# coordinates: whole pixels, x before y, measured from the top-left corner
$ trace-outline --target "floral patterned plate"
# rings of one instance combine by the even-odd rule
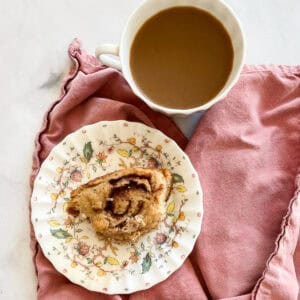
[[[188,158],[177,144],[159,131],[138,123],[122,121],[98,122],[84,127],[68,136],[52,150],[50,154],[43,164],[36,178],[32,198],[32,221],[37,239],[41,246],[44,254],[50,260],[57,270],[66,276],[69,280],[90,290],[109,294],[130,293],[148,288],[164,280],[180,267],[193,248],[201,227],[203,213],[202,192],[197,174]],[[90,223],[86,220],[70,217],[64,210],[72,190],[92,179],[107,173],[132,166],[147,167],[161,167],[170,169],[173,173],[174,185],[169,199],[166,205],[166,215],[159,228],[143,236],[134,244],[121,244],[101,239],[96,235]]]

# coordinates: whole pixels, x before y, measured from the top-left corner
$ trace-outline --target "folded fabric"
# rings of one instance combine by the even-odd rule
[[[150,109],[134,95],[120,72],[107,68],[83,51],[78,40],[74,40],[68,50],[74,66],[64,82],[61,96],[51,107],[45,116],[43,126],[37,137],[31,179],[31,186],[43,160],[47,157],[52,148],[68,134],[85,125],[102,120],[112,120],[123,119],[141,122],[161,130],[186,150],[199,174],[204,194],[204,218],[201,234],[192,253],[180,269],[163,282],[147,290],[128,295],[117,295],[111,296],[89,291],[72,283],[57,271],[44,256],[31,230],[31,239],[38,280],[38,299],[151,299],[259,299],[297,299],[299,291],[297,277],[300,264],[300,248],[296,248],[299,236],[300,218],[300,176],[295,189],[295,180],[300,162],[300,67],[274,66],[248,66],[244,68],[240,80],[225,99],[206,112],[189,143],[171,119]]]
[[[199,173],[204,194],[204,220],[203,229],[192,256],[198,263],[208,291],[212,298],[223,298],[250,293],[258,299],[297,299],[299,289],[295,272],[293,257],[298,237],[300,216],[299,211],[299,184],[295,195],[295,180],[300,161],[300,67],[270,66],[249,66],[244,68],[240,80],[225,99],[205,114],[187,147],[186,150]]]

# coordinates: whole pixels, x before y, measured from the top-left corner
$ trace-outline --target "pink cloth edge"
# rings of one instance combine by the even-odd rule
[[[299,218],[300,214],[300,165],[295,181],[295,191],[294,195],[290,201],[285,215],[282,220],[281,226],[281,230],[276,239],[274,245],[275,245],[274,250],[270,255],[266,263],[265,268],[261,276],[256,283],[251,293],[251,299],[254,299],[262,297],[271,296],[271,286],[270,282],[272,279],[272,274],[276,272],[276,265],[278,261],[282,261],[284,256],[285,256],[290,252],[294,252],[296,248],[300,227],[300,222]],[[254,72],[274,72],[286,75],[296,75],[300,76],[300,65],[284,65],[264,64],[259,65],[244,65],[241,75]],[[293,230],[298,232],[297,239],[293,235]],[[287,243],[284,248],[283,243]]]
[[[268,284],[270,277],[272,277],[271,273],[276,272],[276,265],[278,261],[282,261],[284,256],[290,252],[294,252],[297,243],[297,239],[293,234],[293,230],[297,232],[299,236],[300,218],[299,220],[300,212],[300,168],[296,177],[296,190],[292,199],[290,200],[287,212],[282,221],[281,227],[281,231],[277,238],[275,242],[275,248],[267,260],[266,267],[261,277],[257,282],[252,292],[253,300],[257,296],[270,296],[270,284]],[[283,244],[285,242],[286,246],[285,248]]]
[[[30,196],[31,198],[35,178],[41,166],[41,162],[39,158],[39,154],[42,148],[40,141],[40,138],[43,133],[47,129],[49,116],[51,112],[58,103],[62,101],[67,92],[67,86],[68,82],[74,78],[77,74],[79,68],[79,64],[77,60],[76,61],[71,55],[70,58],[74,64],[74,65],[66,76],[63,80],[60,88],[60,92],[57,98],[50,106],[45,113],[42,120],[42,125],[40,129],[36,135],[34,142],[35,147],[32,156],[32,170],[30,176]],[[34,264],[36,274],[38,273],[37,266],[35,261],[37,253],[37,246],[38,244],[36,239],[34,230],[33,225],[31,219],[31,201],[29,201],[29,210],[30,232],[30,246],[33,252],[33,257],[32,257]],[[71,45],[76,44],[80,46],[79,40],[75,39]],[[39,286],[37,283],[37,290]],[[33,167],[36,166],[36,168]]]
[[[44,133],[47,128],[48,123],[49,115],[54,108],[58,103],[62,101],[67,92],[67,86],[69,82],[70,81],[75,78],[78,72],[79,68],[79,62],[75,59],[73,55],[69,55],[70,58],[74,64],[69,72],[63,80],[62,85],[61,83],[60,93],[56,100],[52,103],[45,113],[42,122],[42,126],[41,128],[36,135],[35,140],[34,142],[35,146],[34,152],[32,156],[33,158],[33,162],[38,162],[37,166],[40,166],[40,162],[38,156],[39,153],[42,147],[40,141],[40,136]],[[75,46],[80,47],[81,44],[80,44],[79,40],[75,39],[72,43],[69,48],[69,53],[74,53],[75,49]],[[36,176],[38,168],[37,170],[33,171],[30,177],[30,183],[32,183],[32,179]]]
[[[271,296],[271,286],[270,282],[272,279],[272,273],[276,273],[276,265],[278,261],[282,261],[284,256],[291,252],[295,251],[300,228],[300,222],[299,218],[300,214],[300,165],[295,181],[295,191],[294,195],[290,201],[288,206],[286,215],[283,217],[281,225],[281,230],[276,239],[274,244],[275,246],[274,250],[270,255],[266,263],[265,268],[261,276],[256,283],[251,293],[251,299],[256,299],[262,297]],[[241,75],[254,72],[274,72],[286,75],[296,75],[300,76],[300,65],[283,65],[265,64],[255,65],[249,64],[251,65],[244,65]],[[294,230],[298,232],[297,239],[292,235]],[[283,246],[284,241],[288,246]]]

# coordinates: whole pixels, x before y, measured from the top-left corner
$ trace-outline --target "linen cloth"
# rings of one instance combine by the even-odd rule
[[[72,283],[57,271],[44,256],[31,227],[31,241],[38,280],[38,299],[110,299],[115,300],[128,299],[133,300],[148,299],[174,300],[211,299],[297,299],[299,293],[300,249],[299,237],[300,217],[300,177],[297,173],[300,162],[300,66],[245,66],[239,81],[224,100],[213,106],[200,121],[191,139],[187,140],[173,121],[168,117],[153,111],[134,95],[121,73],[100,64],[98,60],[83,51],[79,41],[75,39],[69,47],[69,53],[73,66],[63,83],[61,96],[54,103],[44,117],[43,125],[37,136],[30,182],[32,186],[41,164],[53,147],[68,134],[85,125],[104,120],[116,120],[121,119],[140,122],[159,129],[175,141],[186,151],[199,175],[204,195],[204,216],[202,230],[193,251],[182,267],[163,282],[147,290],[128,295],[115,295],[111,296],[89,291]]]

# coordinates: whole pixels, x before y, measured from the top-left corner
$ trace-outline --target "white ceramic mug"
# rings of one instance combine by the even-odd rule
[[[206,110],[214,104],[226,96],[226,95],[238,79],[243,65],[245,53],[245,41],[243,32],[239,21],[230,7],[218,0],[147,0],[136,9],[130,17],[124,29],[121,39],[120,45],[104,44],[96,49],[96,56],[99,57],[103,64],[121,70],[135,94],[139,97],[153,109],[169,115],[185,116],[197,112]],[[150,18],[161,11],[170,8],[180,6],[188,6],[198,8],[207,11],[218,19],[226,29],[230,36],[234,51],[233,67],[230,75],[224,87],[215,97],[208,102],[200,106],[189,109],[177,109],[165,107],[152,102],[150,98],[145,95],[138,87],[132,75],[130,67],[130,50],[136,34],[144,23]],[[106,55],[104,54],[112,54],[120,57],[118,58]]]

